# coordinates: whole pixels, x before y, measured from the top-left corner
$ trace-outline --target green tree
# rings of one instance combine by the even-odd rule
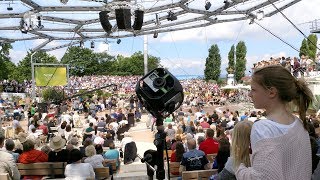
[[[51,102],[59,103],[60,102],[64,99],[65,95],[63,91],[64,90],[58,89],[56,89],[52,87],[48,87],[42,91],[42,96],[44,100],[44,101]]]
[[[206,59],[205,69],[204,71],[205,79],[206,81],[211,80],[218,80],[221,72],[220,68],[221,66],[221,58],[218,46],[215,44],[211,46],[209,50],[209,54],[207,58]]]
[[[32,52],[28,52],[24,59],[21,60],[18,64],[17,69],[19,73],[18,81],[22,81],[26,79],[27,80],[31,80],[32,76],[31,69],[31,58]],[[33,62],[36,63],[52,63],[57,64],[58,62],[57,58],[47,53],[42,51],[37,51],[32,57]]]
[[[74,46],[75,47],[70,47],[64,55],[61,60],[61,63],[65,64],[69,64],[70,68],[70,75],[80,76],[89,75],[96,75],[98,71],[99,67],[99,62],[96,55],[91,49]]]
[[[8,67],[6,66],[9,61],[10,63],[9,52],[11,48],[12,50],[12,48],[11,44],[7,43],[2,43],[0,46],[1,46],[0,55],[0,80],[7,79],[8,79],[8,76],[10,72],[8,69]]]
[[[246,66],[246,57],[247,49],[245,43],[246,42],[241,41],[237,44],[236,49],[236,58],[235,75],[235,79],[238,83],[241,79],[241,78],[245,76]]]
[[[144,73],[144,56],[141,51],[137,51],[139,52],[135,52],[131,57],[126,57],[119,55],[117,56],[116,61],[114,64],[113,69],[115,69],[114,74],[119,75],[143,75]],[[148,70],[151,70],[155,68],[159,67],[160,63],[160,58],[149,55],[148,58]]]
[[[308,37],[309,41],[308,42],[308,47],[309,49],[308,54],[309,58],[313,59],[314,60],[316,59],[316,55],[317,49],[316,44],[317,46],[317,35],[313,34],[310,34]]]
[[[228,54],[228,66],[227,69],[226,67],[227,73],[230,68],[234,71],[235,69],[235,61],[234,57],[235,49],[234,45],[232,45],[230,50]]]
[[[309,49],[308,44],[306,39],[303,39],[300,49],[299,57],[300,56],[301,57],[303,55],[308,55],[309,53]]]
[[[108,54],[104,52],[102,53],[96,53],[95,55],[97,59],[99,64],[99,68],[97,74],[101,75],[105,75],[109,74],[113,71],[115,70],[112,68],[114,63],[115,63],[116,60],[115,57]]]

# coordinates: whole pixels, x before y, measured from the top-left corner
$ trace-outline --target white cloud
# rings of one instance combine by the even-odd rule
[[[27,54],[27,52],[25,51],[16,50],[10,49],[10,52],[9,50],[11,60],[13,63],[18,64],[20,60],[22,60]]]
[[[259,39],[263,40],[267,38],[273,38],[272,36],[256,24],[249,25],[247,21],[240,21],[238,22],[234,22],[217,24],[207,27],[178,31],[164,34],[161,38],[161,42],[183,41],[194,40],[199,41],[203,41],[207,39],[214,41],[222,41],[235,40],[239,33],[239,38],[244,39]],[[313,7],[320,7],[320,1],[314,1],[302,2],[297,3],[283,11],[286,16],[306,34],[309,34],[310,30],[309,28],[309,24],[299,25],[301,23],[311,21],[320,16],[320,11],[315,11]],[[285,38],[289,38],[297,36],[302,36],[279,12],[273,16],[262,20],[257,22],[274,33],[281,37]],[[273,10],[276,10],[272,7],[269,7]],[[276,6],[280,6],[277,3]]]

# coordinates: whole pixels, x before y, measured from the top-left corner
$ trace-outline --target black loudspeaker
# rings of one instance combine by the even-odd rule
[[[115,9],[116,19],[117,25],[119,30],[120,29],[131,29],[131,10],[129,9]]]
[[[157,125],[162,123],[158,121],[168,116],[181,106],[184,98],[182,86],[177,78],[173,76],[170,72],[163,68],[156,68],[143,77],[139,80],[136,86],[136,92],[137,96],[144,106],[153,116],[157,118]]]
[[[112,26],[108,19],[109,16],[108,15],[109,12],[107,11],[101,11],[99,14],[100,21],[101,25],[105,32],[110,33],[112,28]]]
[[[134,30],[141,30],[143,24],[144,12],[145,11],[139,10],[135,10],[135,20],[133,26],[132,26]]]

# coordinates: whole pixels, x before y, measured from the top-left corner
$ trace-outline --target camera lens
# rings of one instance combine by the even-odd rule
[[[165,80],[165,79],[161,77],[159,77],[155,78],[155,80],[153,81],[153,85],[154,87],[159,89],[160,88],[164,86],[166,81]]]

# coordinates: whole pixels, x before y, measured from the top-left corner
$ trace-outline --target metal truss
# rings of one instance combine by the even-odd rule
[[[217,24],[257,18],[259,12],[263,12],[264,17],[270,17],[279,12],[271,6],[269,0],[158,0],[124,1],[115,0],[111,1],[103,0],[69,0],[59,0],[0,0],[0,7],[12,7],[13,11],[8,8],[9,9],[0,12],[0,42],[10,42],[41,39],[46,40],[31,51],[44,50],[42,51],[49,51],[62,48],[82,42],[99,40],[108,38],[115,39],[158,33],[163,33],[209,26]],[[131,29],[125,30],[118,30],[116,23],[116,19],[114,9],[120,6],[125,5],[131,9],[131,14],[136,9],[144,10],[144,22],[141,30],[135,30]],[[31,24],[25,36],[21,36],[21,19],[25,19],[28,14],[39,16],[42,27],[32,24],[33,22],[26,22]],[[110,11],[109,16],[109,21],[113,27],[111,33],[106,33],[100,25],[99,14],[100,11]],[[302,0],[271,0],[281,11],[297,3]],[[177,20],[168,21],[168,11],[172,11],[177,18]],[[48,43],[55,42],[60,42],[58,46],[48,47]],[[19,13],[13,10],[19,6],[25,7]],[[210,7],[207,11],[204,4],[210,2]],[[6,32],[14,33],[17,35],[6,36]],[[12,24],[5,24],[6,20],[16,22]],[[132,23],[134,20],[134,15],[132,15]]]

